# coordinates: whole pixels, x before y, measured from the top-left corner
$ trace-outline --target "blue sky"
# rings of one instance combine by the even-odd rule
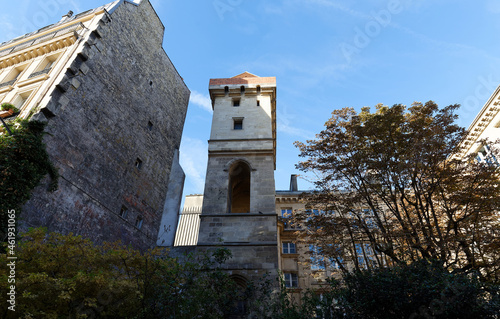
[[[334,109],[351,106],[357,109],[382,103],[388,105],[401,103],[409,106],[412,102],[433,100],[442,106],[458,103],[462,105],[459,124],[468,126],[500,82],[500,3],[496,0],[473,1],[455,0],[368,0],[362,1],[323,0],[151,0],[165,27],[164,48],[191,91],[191,99],[188,109],[181,148],[181,163],[186,173],[185,194],[202,193],[206,168],[207,150],[212,115],[208,93],[209,78],[226,78],[248,71],[258,76],[277,76],[277,110],[278,132],[277,167],[275,175],[277,189],[288,189],[290,174],[296,173],[295,164],[299,161],[298,152],[293,145],[293,141],[311,139],[320,131]],[[0,42],[58,21],[62,15],[72,10],[76,13],[105,4],[104,0],[18,0],[3,3],[0,15]],[[299,181],[299,187],[308,188],[306,181]]]

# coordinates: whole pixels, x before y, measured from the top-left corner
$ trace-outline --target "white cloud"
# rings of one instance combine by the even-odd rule
[[[190,98],[190,102],[194,104],[211,113],[212,113],[212,105],[210,97],[207,95],[205,95],[193,90],[191,93]]]
[[[205,181],[205,175],[207,164],[208,144],[204,141],[184,136],[180,148],[180,163],[186,175],[185,192],[190,194],[203,193]]]

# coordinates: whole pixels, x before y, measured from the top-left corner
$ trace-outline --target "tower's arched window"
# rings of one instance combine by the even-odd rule
[[[229,171],[228,200],[228,209],[230,213],[246,213],[250,212],[250,168],[247,163],[242,162],[238,162],[233,165]]]
[[[243,86],[240,87],[241,94],[244,94],[245,92],[245,87]]]
[[[224,92],[226,96],[228,95],[229,91],[229,90],[228,86],[225,86],[224,88]]]
[[[261,87],[259,86],[256,87],[257,91],[257,94],[260,94],[261,92]]]

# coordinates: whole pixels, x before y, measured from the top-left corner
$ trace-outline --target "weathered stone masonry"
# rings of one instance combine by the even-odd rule
[[[59,189],[53,193],[47,193],[44,184],[36,188],[21,215],[23,228],[43,226],[50,230],[65,233],[71,232],[92,238],[95,242],[120,240],[124,243],[143,249],[155,246],[166,194],[170,171],[174,158],[174,151],[179,148],[189,97],[189,91],[162,48],[164,28],[149,1],[143,1],[138,5],[124,1],[113,12],[104,15],[98,26],[82,43],[68,63],[65,73],[60,75],[48,98],[38,106],[42,111],[33,118],[49,121],[46,130],[49,134],[44,139],[51,159],[60,172]],[[119,215],[123,207],[127,210],[126,218]],[[136,227],[137,218],[142,218],[142,227]]]

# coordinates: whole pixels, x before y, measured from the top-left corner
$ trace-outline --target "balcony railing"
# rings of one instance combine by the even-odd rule
[[[49,73],[51,69],[52,68],[46,68],[48,69],[43,69],[43,70],[32,73],[28,78],[32,78],[40,75]]]
[[[7,86],[9,86],[15,83],[16,81],[16,79],[13,80],[1,83],[0,84],[0,88]]]

